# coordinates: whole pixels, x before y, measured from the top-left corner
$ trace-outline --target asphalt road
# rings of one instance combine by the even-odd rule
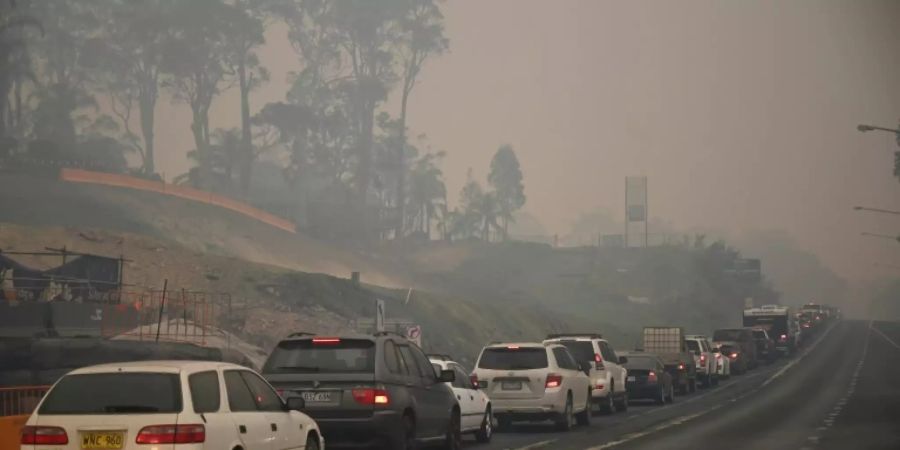
[[[465,447],[473,449],[547,449],[560,450],[593,449],[781,449],[802,450],[825,449],[900,449],[900,324],[882,322],[845,321],[834,324],[816,336],[816,342],[791,359],[783,358],[777,362],[723,382],[719,386],[676,398],[675,404],[660,407],[633,403],[626,413],[594,417],[592,425],[564,433],[555,432],[550,425],[517,426],[514,431],[496,434],[490,445],[479,445],[470,440]]]

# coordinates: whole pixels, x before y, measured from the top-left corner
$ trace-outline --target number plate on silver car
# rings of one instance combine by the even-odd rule
[[[502,390],[521,390],[522,388],[522,383],[519,381],[503,381],[502,383],[501,381],[501,386]]]

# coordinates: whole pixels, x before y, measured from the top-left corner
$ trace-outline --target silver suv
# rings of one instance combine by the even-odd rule
[[[599,334],[586,333],[576,334],[550,334],[543,344],[553,343],[563,345],[569,350],[579,363],[590,369],[592,403],[598,405],[601,411],[605,413],[611,413],[628,410],[628,396],[626,386],[627,370],[624,366],[628,358],[617,356],[609,343]]]
[[[493,343],[484,348],[480,354],[472,377],[489,397],[493,407],[493,412],[501,429],[508,429],[513,421],[537,421],[552,420],[560,431],[569,431],[577,419],[578,425],[589,425],[591,418],[590,398],[591,394],[590,379],[587,374],[590,369],[579,364],[566,347],[558,344],[526,343]]]

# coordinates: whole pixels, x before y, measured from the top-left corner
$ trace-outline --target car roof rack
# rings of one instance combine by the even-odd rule
[[[547,335],[546,339],[555,339],[567,337],[578,337],[594,339],[603,339],[602,334],[598,333],[554,333]]]
[[[453,359],[450,355],[446,354],[428,354],[426,355],[430,358],[437,359],[444,361],[453,361]]]

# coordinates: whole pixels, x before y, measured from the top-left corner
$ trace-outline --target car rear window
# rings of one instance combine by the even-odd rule
[[[592,342],[586,341],[563,340],[559,342],[568,349],[577,362],[594,361],[594,356],[595,354]]]
[[[686,343],[689,350],[693,352],[699,352],[700,350],[700,346],[698,341],[692,340],[687,340]]]
[[[373,373],[375,362],[375,342],[365,339],[306,339],[293,341],[282,341],[272,352],[263,369],[263,373]]]
[[[654,358],[646,356],[638,356],[630,355],[627,356],[628,360],[625,366],[627,370],[628,369],[648,370],[656,368],[656,361]]]
[[[158,373],[102,373],[70,375],[63,377],[49,393],[39,410],[40,415],[92,414],[136,414],[177,413],[182,411],[181,390],[178,374]]]
[[[742,338],[742,334],[743,330],[718,330],[714,332],[714,340],[719,341],[740,341]]]
[[[548,364],[546,349],[542,347],[527,347],[523,348],[488,348],[484,350],[477,366],[483,369],[506,370],[522,370],[546,368]]]
[[[758,339],[761,339],[766,338],[766,334],[762,331],[756,330],[753,331],[753,336]]]

